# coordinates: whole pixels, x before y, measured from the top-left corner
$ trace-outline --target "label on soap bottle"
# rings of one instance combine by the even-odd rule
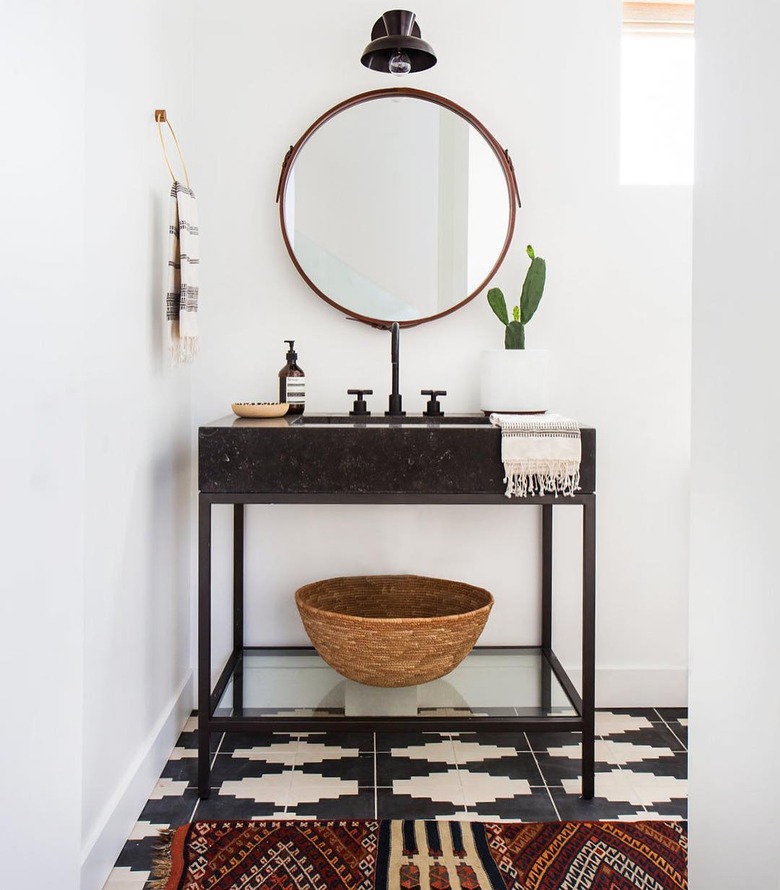
[[[286,377],[286,396],[284,400],[291,405],[303,405],[305,401],[305,377]]]

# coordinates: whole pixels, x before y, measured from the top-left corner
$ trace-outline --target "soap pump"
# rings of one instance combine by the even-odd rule
[[[288,415],[303,414],[305,405],[305,376],[303,371],[297,363],[297,353],[294,349],[294,340],[285,340],[289,347],[286,357],[286,363],[279,373],[279,402],[289,404]]]

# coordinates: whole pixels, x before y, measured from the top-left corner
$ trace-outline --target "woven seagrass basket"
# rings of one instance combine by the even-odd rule
[[[382,687],[404,687],[432,681],[451,672],[472,649],[484,627],[493,603],[493,597],[488,591],[465,583],[413,575],[376,575],[332,578],[305,585],[296,591],[296,603],[307,633],[319,655],[343,677],[368,685]]]

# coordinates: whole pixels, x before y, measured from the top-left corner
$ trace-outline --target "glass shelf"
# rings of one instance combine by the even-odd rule
[[[419,686],[394,689],[370,687],[345,679],[325,663],[314,650],[290,649],[246,649],[239,659],[214,712],[213,717],[404,717],[576,717],[577,713],[546,658],[538,648],[481,648],[473,650],[461,664],[445,677]]]

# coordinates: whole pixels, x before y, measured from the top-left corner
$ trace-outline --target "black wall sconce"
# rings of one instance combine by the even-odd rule
[[[415,20],[415,13],[403,10],[387,11],[374,25],[371,34],[371,41],[364,50],[361,59],[362,64],[370,69],[399,76],[431,68],[437,61],[434,51],[430,45],[421,39],[421,31]]]

